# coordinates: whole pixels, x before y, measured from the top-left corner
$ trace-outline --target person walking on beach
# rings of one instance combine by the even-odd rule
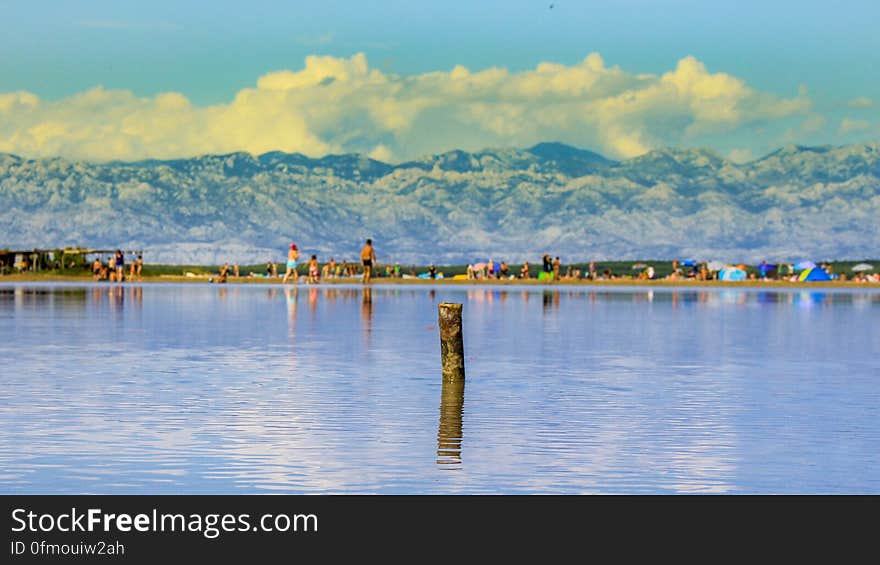
[[[372,245],[372,240],[368,238],[361,251],[360,255],[364,268],[362,280],[363,285],[369,283],[371,277],[373,264],[376,260],[374,249]]]
[[[286,265],[286,271],[281,283],[286,283],[292,275],[295,283],[298,277],[296,269],[297,267],[297,261],[299,256],[299,252],[295,243],[291,243],[290,249],[288,251],[288,255]]]
[[[308,283],[315,284],[319,282],[319,268],[317,259],[316,255],[312,255],[309,261],[308,266]]]
[[[136,260],[134,264],[136,265],[135,272],[138,282],[141,282],[142,280],[143,260],[142,255],[138,255]]]

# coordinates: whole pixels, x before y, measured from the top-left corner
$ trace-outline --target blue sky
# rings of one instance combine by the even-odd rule
[[[370,67],[388,76],[403,78],[450,71],[459,64],[472,72],[501,67],[513,74],[534,70],[541,62],[576,66],[592,53],[600,55],[606,68],[618,67],[633,77],[643,74],[659,76],[674,70],[681,59],[695,57],[710,74],[721,73],[740,79],[749,89],[781,99],[809,99],[809,109],[736,121],[735,128],[712,128],[711,136],[647,130],[639,135],[638,147],[649,148],[661,144],[709,144],[724,153],[758,154],[778,143],[838,143],[880,139],[877,111],[880,97],[880,37],[880,2],[753,1],[723,2],[621,0],[606,2],[541,1],[351,2],[332,0],[317,2],[182,2],[57,1],[36,2],[0,1],[0,93],[27,92],[40,98],[41,109],[100,86],[146,98],[169,92],[181,93],[195,109],[230,103],[242,89],[254,88],[259,78],[273,72],[303,70],[306,56],[321,55],[346,60],[363,53]],[[311,151],[385,149],[376,153],[398,158],[411,157],[403,146],[433,151],[431,143],[402,143],[400,130],[368,132],[363,123],[351,138],[370,139],[359,144],[328,135],[310,123],[303,126],[324,144]],[[17,148],[9,139],[18,133],[20,149],[38,153],[50,149],[35,141],[23,143],[21,129],[0,128],[0,150]],[[17,126],[31,128],[48,119],[44,110]],[[436,151],[454,145],[454,131],[437,139]],[[461,143],[465,148],[475,143],[503,141],[487,134]],[[600,143],[594,149],[620,154],[611,143]],[[135,153],[152,151],[148,147],[129,143]],[[514,138],[527,142],[530,137],[519,129]],[[335,132],[345,127],[345,120],[330,128]],[[64,153],[64,143],[53,148]]]

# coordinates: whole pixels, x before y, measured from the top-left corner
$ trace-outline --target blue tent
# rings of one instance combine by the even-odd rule
[[[815,268],[808,269],[802,272],[798,278],[799,281],[804,282],[824,281],[828,281],[832,280],[830,276],[822,269],[817,267],[813,267]]]
[[[777,265],[767,263],[762,261],[762,263],[758,265],[757,269],[760,277],[768,276],[767,274],[777,269]]]
[[[724,281],[742,281],[747,279],[747,274],[745,270],[735,267],[726,267],[720,271],[719,276],[719,280]]]

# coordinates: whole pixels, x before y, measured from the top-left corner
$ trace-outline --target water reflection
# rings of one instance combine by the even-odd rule
[[[543,312],[547,313],[553,310],[558,310],[560,303],[561,294],[559,290],[544,290],[542,293]]]
[[[296,287],[285,287],[285,295],[287,310],[288,336],[291,338],[295,337],[296,321],[297,308],[298,288]],[[273,302],[275,295],[275,289],[269,289],[269,300]]]
[[[362,290],[361,311],[361,316],[362,326],[365,334],[369,335],[372,329],[372,316],[373,312],[372,303],[372,288],[368,286],[364,286]]]
[[[400,286],[310,285],[185,285],[4,285],[0,281],[0,356],[13,368],[0,374],[0,493],[240,493],[244,492],[341,493],[730,493],[880,493],[880,411],[878,318],[880,291],[790,290],[437,286],[433,289]],[[465,302],[468,412],[464,412],[464,383],[443,383],[437,403],[438,339],[435,301]]]
[[[455,380],[444,379],[441,392],[440,417],[438,429],[437,464],[445,468],[457,468],[462,464],[461,449],[463,437],[462,430],[462,414],[463,410],[465,379]]]

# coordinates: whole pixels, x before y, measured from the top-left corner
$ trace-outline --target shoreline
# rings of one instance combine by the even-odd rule
[[[211,282],[212,276],[155,275],[142,277],[142,281],[126,281],[122,282],[96,281],[89,276],[50,274],[11,274],[0,276],[0,286],[4,283],[36,283],[45,282],[78,283],[91,286],[108,286],[173,283],[198,284],[211,284],[222,286],[249,284],[270,284],[294,287],[318,287],[344,284],[361,286],[414,285],[434,286],[439,285],[459,286],[524,287],[532,286],[543,287],[644,287],[648,288],[679,287],[704,288],[708,287],[727,288],[810,289],[880,289],[880,283],[837,281],[796,282],[776,280],[756,280],[732,281],[680,279],[676,280],[615,279],[607,280],[567,279],[556,282],[548,282],[535,279],[490,279],[470,280],[375,277],[368,285],[363,285],[359,278],[334,278],[311,284],[304,282],[282,283],[281,278],[249,277],[229,277],[226,283]]]

